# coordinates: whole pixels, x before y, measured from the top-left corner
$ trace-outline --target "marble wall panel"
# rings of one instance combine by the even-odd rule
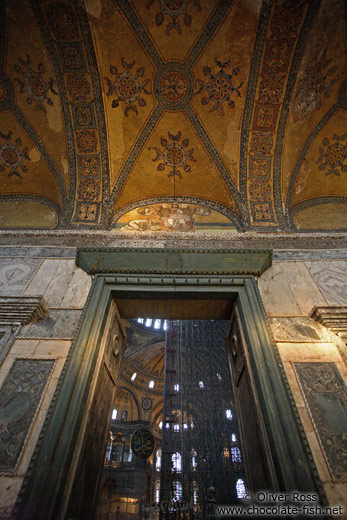
[[[284,268],[282,263],[275,263],[268,269],[267,269],[259,279],[259,288],[268,316],[300,316],[302,313],[293,295],[289,284],[285,274]]]
[[[81,310],[77,309],[50,309],[48,315],[44,318],[33,323],[30,323],[22,328],[19,337],[24,338],[39,338],[72,339],[74,338],[77,331],[78,324],[81,313]]]
[[[42,260],[35,258],[26,258],[4,257],[0,259],[0,294],[9,295],[22,295],[27,285],[40,264]]]
[[[54,366],[54,360],[16,359],[13,364],[4,382],[0,391],[0,407],[1,411],[0,432],[0,472],[8,474],[13,473],[21,453],[26,438],[28,434],[38,408],[50,375]]]
[[[306,265],[319,288],[327,301],[328,305],[347,305],[347,261],[319,261],[315,262],[305,262]]]
[[[334,481],[341,481],[347,479],[347,460],[346,456],[347,450],[347,388],[335,364],[330,362],[323,363],[319,362],[304,363],[300,362],[293,364],[318,437]]]
[[[63,259],[58,261],[59,262],[53,278],[50,281],[49,285],[44,293],[44,297],[46,302],[49,307],[62,307],[62,302],[65,295],[67,291],[76,268],[75,264],[75,260],[71,259]]]

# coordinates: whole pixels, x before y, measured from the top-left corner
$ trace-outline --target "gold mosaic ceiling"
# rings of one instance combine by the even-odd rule
[[[1,3],[0,126],[0,226],[4,228],[114,228],[126,231],[166,231],[321,230],[347,228],[347,141],[346,16],[343,0],[60,0],[9,0]]]

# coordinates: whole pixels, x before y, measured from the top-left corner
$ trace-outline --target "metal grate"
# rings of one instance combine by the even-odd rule
[[[240,439],[235,411],[231,380],[225,344],[229,323],[224,321],[187,320],[169,322],[166,337],[164,388],[161,484],[161,503],[176,503],[179,488],[181,495],[180,500],[194,506],[197,511],[204,511],[209,496],[208,489],[214,487],[217,504],[239,503],[242,485],[245,480]]]

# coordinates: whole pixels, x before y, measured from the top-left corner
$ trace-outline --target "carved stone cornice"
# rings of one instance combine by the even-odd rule
[[[0,325],[13,325],[17,324],[24,325],[30,322],[34,322],[43,317],[47,314],[48,309],[44,300],[43,296],[0,296]]]
[[[206,249],[192,249],[174,248],[170,249],[156,248],[113,248],[81,247],[77,248],[76,265],[85,270],[88,274],[105,273],[112,273],[166,275],[164,274],[205,275],[240,274],[260,276],[272,263],[272,250],[257,250],[221,249],[216,250]]]
[[[155,247],[168,248],[201,248],[218,249],[222,248],[247,249],[262,249],[266,248],[277,249],[320,250],[325,249],[334,250],[347,248],[347,232],[341,232],[278,232],[255,232],[233,233],[211,233],[201,232],[197,233],[165,232],[123,232],[112,230],[108,231],[83,229],[84,230],[0,230],[0,244],[16,246],[55,246],[74,247],[78,246],[113,247],[142,247],[151,248]]]
[[[313,308],[311,313],[311,317],[321,324],[335,333],[347,344],[347,306],[317,306]]]

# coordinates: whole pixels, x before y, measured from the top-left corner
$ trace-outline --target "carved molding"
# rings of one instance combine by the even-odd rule
[[[347,344],[347,306],[315,306],[311,313],[311,317],[321,324],[335,333]]]
[[[22,325],[39,320],[47,314],[48,309],[44,300],[43,296],[0,296],[0,325],[11,325],[20,324]]]

